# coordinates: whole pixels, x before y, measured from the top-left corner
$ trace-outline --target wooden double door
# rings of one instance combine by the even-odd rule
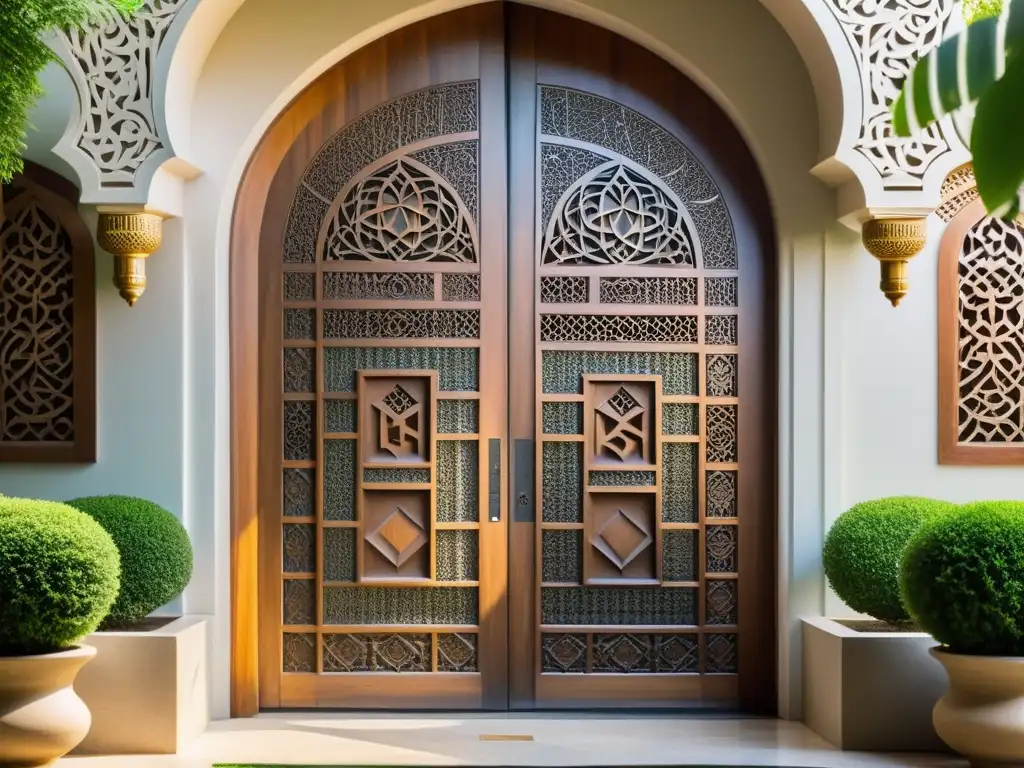
[[[764,191],[749,153],[732,125],[703,93],[667,63],[610,33],[565,17],[508,2],[470,7],[402,29],[351,56],[318,82],[322,109],[300,125],[270,185],[260,236],[260,455],[259,694],[261,707],[415,708],[710,707],[773,711],[775,675],[771,376],[771,228]]]

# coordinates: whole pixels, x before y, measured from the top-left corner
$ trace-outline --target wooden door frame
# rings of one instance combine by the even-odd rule
[[[229,310],[231,383],[230,556],[230,716],[251,717],[259,712],[259,470],[259,339],[258,334],[261,300],[258,263],[261,222],[273,178],[296,138],[345,89],[346,64],[365,52],[384,46],[400,32],[431,22],[428,18],[367,45],[320,76],[281,111],[259,141],[242,174],[232,214],[229,254]],[[758,544],[750,556],[755,570],[768,583],[761,597],[772,596],[759,610],[758,623],[771,628],[758,655],[769,662],[756,687],[757,710],[774,713],[777,629],[775,620],[777,556],[777,450],[771,445],[770,456],[762,461],[763,494],[771,499],[757,528]],[[775,291],[777,248],[765,185],[758,174],[754,187],[735,191],[752,204],[759,240],[765,250],[765,305],[750,312],[773,320],[777,315]],[[770,321],[764,350],[766,379],[759,410],[762,421],[775,429],[778,402],[777,389],[778,338],[775,323]],[[646,64],[671,70],[701,104],[704,119],[711,112],[723,114],[716,104],[682,73],[651,52],[624,40]],[[729,141],[736,153],[722,159],[722,166],[736,163],[757,169],[750,152],[731,123]],[[772,555],[765,561],[769,541]],[[602,34],[619,37],[602,28]]]

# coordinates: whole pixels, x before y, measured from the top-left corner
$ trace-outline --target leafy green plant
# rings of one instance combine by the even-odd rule
[[[970,142],[978,191],[990,215],[1013,219],[1021,210],[1021,188],[1024,181],[1024,142],[1019,141],[1024,125],[1024,6],[1024,0],[974,0],[964,7],[968,18],[975,20],[965,31],[943,42],[915,64],[892,108],[894,134],[904,137],[913,136],[945,115],[976,106]]]
[[[998,16],[1003,7],[1003,0],[963,0],[961,12],[968,23],[972,23],[983,19]]]
[[[846,605],[856,611],[886,622],[897,624],[909,621],[910,617],[902,603],[899,579],[901,557],[908,542],[926,522],[955,508],[952,503],[916,497],[888,497],[855,505],[837,518],[826,536],[823,552],[823,561],[825,573],[833,589]]]
[[[953,652],[973,655],[1024,656],[1024,502],[977,502],[963,507],[928,524],[911,541],[906,550],[901,569],[901,585],[906,606],[921,627]]]
[[[118,593],[120,568],[117,550],[110,536],[93,520],[83,513],[57,502],[0,497],[0,656],[32,655],[57,651],[71,646],[82,637],[94,631],[107,614]]]
[[[67,502],[73,507],[91,516],[110,534],[120,553],[121,575],[120,591],[103,626],[109,628],[128,626],[143,619],[156,609],[178,596],[189,583],[193,566],[193,552],[188,536],[183,526],[169,511],[150,501],[136,497],[112,495],[80,498]]]
[[[131,13],[141,8],[142,0],[1,0],[0,5],[0,182],[8,182],[23,169],[22,155],[29,111],[43,92],[38,75],[48,63],[59,60],[42,37],[44,33],[61,28],[81,28],[93,23],[101,23],[109,19],[112,13]]]

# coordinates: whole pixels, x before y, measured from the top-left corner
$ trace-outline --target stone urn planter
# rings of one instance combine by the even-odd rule
[[[72,688],[77,674],[96,654],[96,650],[87,645],[55,653],[15,657],[0,657],[0,765],[21,768],[50,765],[78,745],[89,731],[91,720],[89,709]]]
[[[984,768],[999,766],[1024,766],[1024,658],[1010,657],[975,656],[953,653],[941,648],[932,648],[929,653],[944,666],[949,679],[949,690],[936,704],[933,714],[933,721],[937,733],[948,745],[968,758],[973,766]]]

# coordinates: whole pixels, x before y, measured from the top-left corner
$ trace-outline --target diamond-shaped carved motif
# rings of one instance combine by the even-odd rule
[[[617,413],[623,417],[635,408],[639,407],[639,404],[625,389],[620,387],[617,391],[608,401],[608,405]]]
[[[392,391],[384,398],[383,403],[389,407],[395,414],[400,415],[415,404],[415,399],[400,386],[396,385]]]
[[[593,542],[594,546],[600,551],[621,571],[653,542],[653,537],[647,529],[644,519],[626,510],[619,509],[612,515],[607,520],[598,532]]]
[[[552,672],[565,673],[586,671],[586,658],[587,652],[586,635],[547,635],[542,635],[542,668],[544,672]]]
[[[415,643],[400,635],[391,635],[376,645],[376,659],[379,665],[396,672],[401,671],[415,665],[424,655],[424,649]]]
[[[396,567],[400,567],[422,548],[429,539],[422,525],[401,507],[396,507],[366,539],[373,546]]]

